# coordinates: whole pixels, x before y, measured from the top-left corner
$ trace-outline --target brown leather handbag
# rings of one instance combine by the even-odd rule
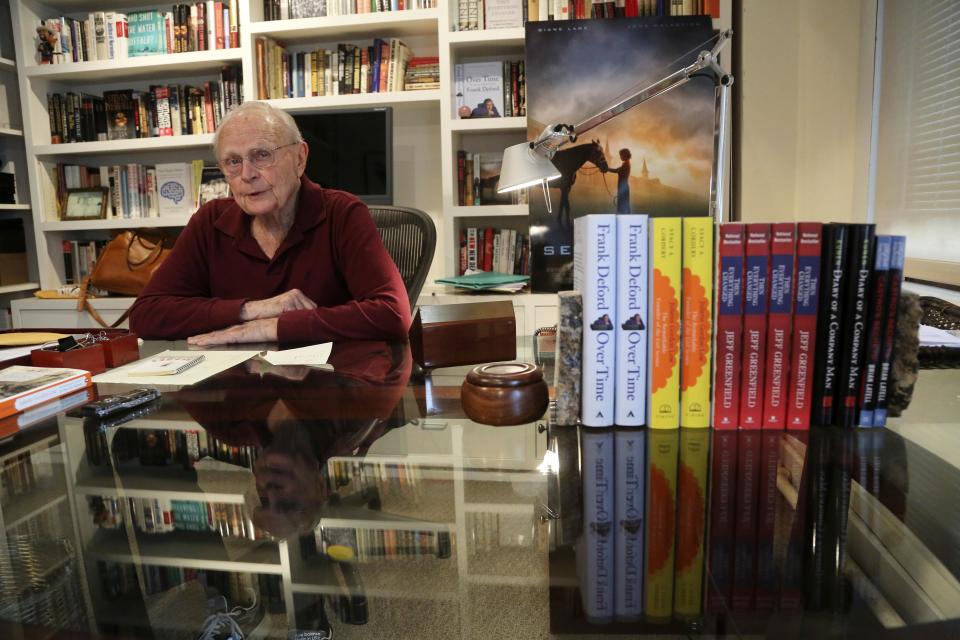
[[[129,309],[122,314],[113,324],[106,323],[90,303],[88,297],[88,288],[93,287],[113,293],[131,296],[139,295],[156,270],[170,252],[170,248],[166,248],[164,235],[149,236],[139,231],[127,230],[117,235],[106,245],[98,258],[91,274],[82,281],[77,310],[85,310],[103,327],[116,327],[124,321],[129,314]]]

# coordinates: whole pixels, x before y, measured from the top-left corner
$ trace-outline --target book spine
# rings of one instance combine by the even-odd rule
[[[858,425],[862,427],[872,427],[876,397],[877,377],[879,366],[883,336],[884,316],[884,307],[889,286],[891,245],[893,239],[889,236],[881,235],[876,237],[876,245],[869,310],[869,315],[864,368],[861,380],[859,399],[859,416]]]
[[[617,273],[616,374],[615,423],[619,426],[643,426],[646,422],[646,405],[647,327],[649,226],[648,215],[617,215]]]
[[[683,218],[681,316],[680,427],[708,428],[710,421],[710,368],[711,364],[713,256],[713,219],[706,217]]]
[[[861,372],[866,340],[868,294],[870,290],[870,277],[872,273],[875,228],[874,224],[858,224],[851,226],[850,233],[851,238],[847,269],[849,281],[848,290],[845,302],[843,339],[840,363],[840,373],[838,383],[838,414],[834,419],[834,423],[846,427],[854,427],[857,423]]]
[[[851,472],[855,434],[845,431],[834,430],[830,435],[830,460],[824,525],[825,551],[825,564],[826,570],[824,596],[825,603],[830,612],[839,613],[849,611],[852,589],[845,570],[847,554],[847,537],[851,482]]]
[[[819,336],[814,379],[814,399],[811,423],[819,425],[831,425],[834,421],[842,331],[844,290],[848,236],[847,225],[832,223],[825,227],[821,268],[821,288],[818,330]]]
[[[650,369],[648,383],[650,390],[648,405],[648,425],[653,428],[677,429],[680,423],[679,410],[680,304],[682,225],[681,218],[652,218],[650,222],[650,299],[648,307],[649,322],[648,327]]]
[[[796,241],[794,223],[774,223],[771,230],[770,295],[767,334],[767,361],[764,391],[762,429],[785,429],[789,373],[793,306],[793,292],[795,261],[794,253]]]
[[[736,611],[747,611],[752,609],[755,583],[756,553],[760,442],[760,433],[753,430],[742,430],[739,434],[737,471],[738,481],[736,494],[734,562],[733,567],[732,608]]]
[[[768,612],[775,608],[779,583],[778,570],[774,549],[774,540],[779,492],[777,486],[779,453],[781,434],[776,431],[767,431],[761,435],[761,448],[759,468],[759,486],[757,536],[756,581],[754,610]]]
[[[806,509],[809,516],[805,523],[804,554],[802,563],[803,607],[805,611],[821,611],[825,603],[825,584],[827,572],[826,543],[825,532],[827,505],[829,454],[828,430],[812,429],[810,433],[810,450],[807,457],[810,478],[807,489]]]
[[[884,307],[885,321],[877,386],[877,396],[872,425],[881,427],[886,425],[887,412],[888,388],[894,348],[895,333],[904,267],[906,242],[906,236],[892,236],[889,277],[889,293]]]
[[[762,423],[763,393],[769,288],[770,241],[770,225],[761,223],[747,224],[746,237],[744,320],[743,357],[741,376],[740,427],[749,429],[760,428]]]
[[[823,225],[819,223],[799,223],[797,227],[796,244],[795,288],[790,373],[786,420],[788,429],[809,429],[812,404],[813,372],[817,343],[817,318],[821,272],[821,255],[823,244]]]
[[[614,425],[614,382],[616,371],[615,344],[617,251],[616,240],[616,214],[595,214],[577,218],[575,222],[575,243],[574,270],[576,279],[583,297],[583,356],[581,421],[587,427],[605,427]]]
[[[626,429],[618,427],[615,433],[615,483],[614,496],[616,504],[614,526],[615,556],[615,602],[614,613],[617,620],[626,622],[639,620],[642,615],[644,506],[645,431],[637,429]]]
[[[678,617],[684,619],[696,618],[701,614],[703,583],[705,527],[707,496],[707,485],[710,439],[710,431],[703,429],[682,429],[680,436],[679,471],[678,475],[677,534],[675,567],[674,613]]]
[[[713,426],[717,429],[736,429],[739,425],[739,412],[741,357],[743,332],[743,291],[745,236],[745,227],[740,224],[728,224],[719,227],[717,290],[717,311],[715,345],[716,356],[714,386]]]
[[[706,595],[707,600],[706,605],[707,611],[712,613],[729,611],[733,585],[733,557],[735,497],[737,486],[737,441],[738,435],[736,431],[717,431],[713,436],[712,464],[710,483],[710,530],[709,551],[710,583]]]
[[[578,565],[584,611],[589,622],[598,623],[612,621],[614,614],[614,523],[611,518],[614,511],[614,433],[608,430],[600,431],[584,430],[581,434],[584,517],[580,554]]]
[[[646,480],[647,499],[646,523],[647,527],[645,560],[646,574],[644,613],[647,619],[655,623],[669,620],[673,612],[674,568],[677,498],[677,470],[679,429],[650,429],[648,433],[648,476]]]

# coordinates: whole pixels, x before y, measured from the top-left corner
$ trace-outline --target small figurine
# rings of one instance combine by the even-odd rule
[[[38,35],[39,41],[37,49],[39,53],[39,60],[40,64],[54,64],[54,56],[59,54],[56,50],[58,42],[58,35],[56,31],[42,24],[35,29]]]

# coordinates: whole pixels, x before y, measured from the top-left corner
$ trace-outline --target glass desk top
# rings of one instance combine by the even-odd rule
[[[0,638],[193,638],[221,623],[213,638],[227,638],[233,623],[246,638],[526,638],[623,636],[722,637],[960,637],[959,469],[957,371],[923,371],[911,409],[886,430],[785,432],[643,431],[635,434],[535,423],[500,428],[471,422],[460,407],[460,385],[469,367],[417,373],[406,344],[359,342],[338,344],[330,358],[334,371],[268,366],[254,359],[191,387],[166,389],[158,402],[129,414],[97,423],[68,410],[22,427],[0,424],[0,588]],[[598,520],[590,506],[598,475],[579,472],[592,447],[632,435],[644,447],[641,512],[622,520],[644,539],[643,554],[629,559],[637,569],[645,612],[633,621],[614,620],[596,586],[596,574],[623,568],[595,550],[598,539],[611,551],[621,523],[610,514]],[[148,342],[144,354],[183,345]],[[534,360],[529,343],[520,344],[518,360]]]

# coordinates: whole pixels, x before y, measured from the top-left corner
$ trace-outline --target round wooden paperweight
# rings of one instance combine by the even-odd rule
[[[469,372],[461,388],[461,402],[466,415],[475,422],[496,426],[518,425],[534,421],[543,416],[548,404],[548,389],[540,368],[530,363],[491,363],[476,367]]]

